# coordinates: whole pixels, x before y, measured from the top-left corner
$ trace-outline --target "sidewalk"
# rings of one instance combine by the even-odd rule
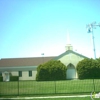
[[[21,100],[27,99],[25,100],[30,99],[38,99],[51,98],[68,98],[81,97],[89,97],[91,95],[75,95],[71,96],[49,96],[41,97],[43,96],[39,97],[22,97],[10,98],[0,98],[2,100],[4,99],[9,100],[13,100],[16,99],[14,100],[19,99],[23,99]]]

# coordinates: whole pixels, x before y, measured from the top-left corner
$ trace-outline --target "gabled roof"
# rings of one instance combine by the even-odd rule
[[[54,58],[55,57],[34,57],[32,58],[11,58],[1,59],[0,62],[0,67],[9,67],[22,66],[37,66],[46,62]]]
[[[46,57],[39,57],[25,58],[11,58],[1,59],[0,62],[0,67],[12,67],[25,66],[37,66],[46,62],[53,59],[53,60],[57,60],[64,56],[65,55],[72,53],[79,56],[85,58],[89,58],[85,56],[71,50],[67,50],[67,51],[58,56]]]
[[[63,57],[63,56],[71,53],[79,56],[85,58],[89,58],[83,55],[78,53],[71,50],[67,50],[67,51],[58,56],[53,59],[56,60],[57,60]]]

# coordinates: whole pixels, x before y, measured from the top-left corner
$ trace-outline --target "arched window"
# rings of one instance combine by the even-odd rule
[[[73,64],[70,63],[69,65],[68,63],[67,70],[68,68],[71,69],[75,68]]]

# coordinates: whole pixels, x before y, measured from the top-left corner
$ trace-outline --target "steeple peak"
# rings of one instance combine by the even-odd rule
[[[67,52],[67,50],[73,50],[73,46],[71,45],[69,33],[67,30],[67,45],[65,47]]]

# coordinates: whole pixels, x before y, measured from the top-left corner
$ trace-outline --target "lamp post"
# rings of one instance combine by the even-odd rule
[[[93,46],[94,58],[95,60],[96,58],[96,54],[95,45],[94,36],[93,29],[97,27],[95,26],[99,26],[100,28],[100,23],[98,24],[95,23],[97,22],[93,22],[93,23],[86,25],[87,31],[88,33],[92,33],[92,38]]]

